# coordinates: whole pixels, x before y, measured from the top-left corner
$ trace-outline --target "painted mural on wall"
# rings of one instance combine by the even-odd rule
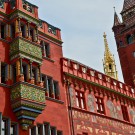
[[[95,112],[95,104],[94,106],[95,102],[95,97],[91,94],[88,95],[88,100],[87,104],[90,112]]]
[[[103,117],[96,115],[94,115],[90,113],[85,113],[80,111],[74,110],[73,111],[73,116],[75,128],[75,132],[79,134],[82,134],[82,132],[85,132],[89,134],[90,135],[131,135],[135,134],[135,127],[132,126],[127,124],[122,123],[118,121],[113,120]],[[114,130],[114,131],[112,130],[113,128]]]
[[[71,104],[71,106],[74,107],[76,106],[76,102],[75,93],[74,89],[71,87],[69,89]]]
[[[131,108],[129,112],[130,112],[131,118],[134,125],[135,123],[135,110],[134,110]]]
[[[110,111],[111,118],[112,117],[118,119],[122,119],[121,112],[120,114],[121,110],[121,107],[117,105],[116,107],[113,102],[110,100],[108,100],[106,104],[108,108]]]

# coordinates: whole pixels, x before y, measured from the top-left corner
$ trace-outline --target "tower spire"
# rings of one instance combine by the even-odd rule
[[[103,65],[104,69],[104,73],[109,76],[117,80],[118,80],[118,74],[116,68],[115,61],[114,57],[110,51],[108,44],[107,39],[106,37],[108,36],[104,33],[103,37],[104,37],[105,50],[104,55]]]
[[[114,23],[113,27],[121,25],[121,22],[116,12],[115,7],[114,8]]]

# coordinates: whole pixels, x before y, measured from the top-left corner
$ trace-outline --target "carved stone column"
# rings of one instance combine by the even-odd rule
[[[15,35],[16,37],[21,36],[22,36],[21,27],[20,18],[17,18],[15,22]]]
[[[22,63],[22,57],[20,57],[20,79],[19,77],[20,81],[24,81],[24,79],[23,68]]]
[[[36,36],[35,34],[36,42],[39,43],[38,32],[38,27],[37,25],[35,31],[36,29]]]
[[[43,85],[41,72],[41,65],[39,65],[38,68],[38,80],[37,85],[43,88]]]
[[[28,39],[31,40],[30,31],[30,22],[28,22],[27,25],[27,27]]]
[[[21,58],[17,60],[16,65],[16,70],[17,78],[17,82],[20,81],[24,81],[24,77],[23,73],[22,69],[23,71],[22,62],[22,58]]]
[[[36,83],[35,82],[35,79],[33,78],[32,67],[32,61],[30,61],[30,78],[29,82],[32,84]]]
[[[43,40],[43,56],[45,57],[46,56],[45,51],[45,42]]]
[[[16,62],[16,75],[17,79],[16,77],[17,83],[19,81],[20,71],[20,61],[18,59]]]

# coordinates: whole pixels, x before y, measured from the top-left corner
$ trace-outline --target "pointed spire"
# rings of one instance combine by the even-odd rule
[[[113,27],[116,26],[120,25],[121,23],[121,22],[115,10],[115,6],[114,9],[114,23]]]
[[[106,36],[107,38],[107,36],[105,32],[104,31],[104,36],[103,34],[104,39],[105,49],[105,53],[104,54],[106,58],[108,57],[112,57],[112,55],[109,49],[108,43],[107,40]]]
[[[105,33],[104,33],[103,37],[104,37],[105,50],[104,55],[103,65],[105,74],[117,80],[118,80],[118,74],[116,68],[114,56],[112,55],[109,49],[108,42],[107,43],[107,38],[105,37],[107,37]]]
[[[134,5],[135,7],[135,0],[124,0],[124,3],[122,12],[124,12],[129,9],[133,7]]]

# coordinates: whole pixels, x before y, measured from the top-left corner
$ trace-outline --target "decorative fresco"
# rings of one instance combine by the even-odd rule
[[[90,135],[131,135],[135,134],[135,127],[131,126],[132,125],[125,124],[121,122],[106,118],[107,117],[103,116],[94,115],[88,112],[89,113],[80,112],[82,111],[73,110],[73,116],[74,122],[73,120],[75,127],[75,132],[81,134],[83,132],[85,132],[89,134]]]
[[[91,94],[88,95],[88,100],[87,104],[90,112],[95,112],[95,104],[94,106],[95,102],[95,97]]]
[[[108,100],[106,104],[108,108],[110,111],[111,118],[112,117],[118,119],[122,119],[122,116],[120,115],[121,109],[121,107],[117,105],[116,107],[113,102],[110,100]]]
[[[135,125],[135,110],[132,109],[132,107],[129,111],[129,112],[131,116],[132,121]]]
[[[74,107],[76,106],[76,101],[75,92],[73,88],[71,86],[69,89],[71,104],[71,106]]]

